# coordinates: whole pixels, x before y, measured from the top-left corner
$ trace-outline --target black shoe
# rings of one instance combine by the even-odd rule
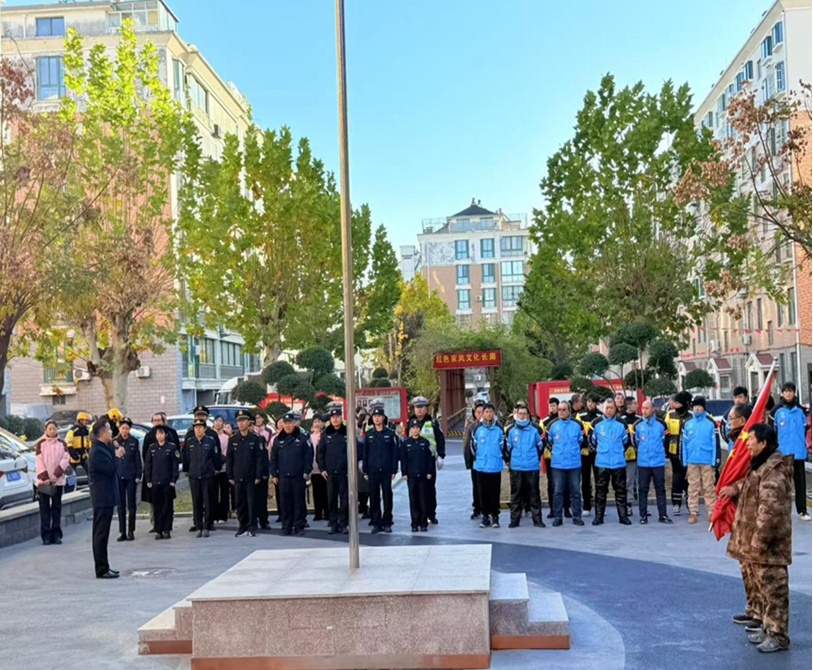
[[[479,523],[480,528],[488,528],[491,526],[491,522],[489,518],[489,517],[484,515],[480,524]]]
[[[163,533],[156,533],[155,536],[155,540],[162,540],[163,538]]]
[[[754,619],[749,622],[745,624],[745,628],[746,632],[751,633],[755,633],[762,632],[763,628],[763,624],[761,620]]]
[[[673,523],[672,519],[667,516],[661,516],[663,517],[659,517],[658,522],[660,523],[667,524],[671,524]]]
[[[331,535],[338,534],[340,530],[336,527],[331,525],[328,530],[328,534]]]
[[[371,534],[378,534],[384,532],[384,530],[383,526],[374,526],[371,532]]]
[[[197,532],[198,530],[197,526],[195,525],[194,525],[189,528],[189,532]]]
[[[627,525],[627,526],[631,525],[631,522],[629,518],[625,516],[619,519],[619,523],[623,525]]]
[[[42,540],[42,544],[45,546],[51,545],[53,543],[49,540]]]
[[[597,517],[595,518],[594,518],[591,525],[596,526],[603,525],[604,521],[602,517]]]
[[[421,526],[420,529],[421,532],[428,532],[428,526]]]
[[[553,519],[554,518],[554,514],[553,511],[551,511],[547,514],[547,518],[549,519]]]
[[[121,534],[117,539],[116,541],[119,542],[123,542],[127,540],[127,536],[125,534]]]
[[[247,533],[247,530],[243,530],[237,529],[239,530],[235,533],[235,537],[240,538],[240,537],[244,537]]]
[[[305,529],[310,528],[310,526],[308,522],[306,520],[304,527]]]
[[[209,532],[208,530],[204,530],[202,535],[204,538],[208,538],[209,536]]]
[[[171,539],[171,534],[170,532],[166,532],[165,534],[164,532],[164,539]]]
[[[259,527],[263,530],[271,530],[271,529],[270,525],[266,524],[262,525]]]
[[[641,517],[640,522],[639,520],[640,525],[647,525],[648,523],[648,517],[644,516],[645,517]]]
[[[563,520],[560,518],[555,518],[552,524],[553,527],[559,527],[563,526]]]
[[[384,527],[384,531],[385,533],[390,534],[392,533],[392,526],[390,525],[388,525]]]
[[[152,534],[156,533],[156,530],[154,528],[150,528],[150,531],[149,529],[148,534]]]
[[[58,538],[57,538],[50,543],[56,545],[60,545],[62,544],[62,540]]]
[[[305,529],[303,528],[302,528],[295,530],[294,533],[295,536],[304,536],[305,534]]]
[[[538,520],[533,521],[533,526],[536,527],[545,528],[546,524],[540,519]]]
[[[732,618],[733,623],[740,625],[757,625],[761,626],[761,622],[750,615],[744,613],[742,614],[734,615]]]
[[[508,528],[515,528],[519,527],[520,523],[517,521],[513,521],[509,523]]]
[[[431,518],[430,517],[429,522],[433,525],[438,525],[438,519],[435,517]]]
[[[282,521],[281,516],[278,516],[275,521],[275,523],[281,523]]]
[[[341,530],[341,534],[349,535],[349,528],[347,527],[343,527]]]
[[[116,572],[108,570],[105,574],[97,575],[97,578],[102,579],[112,579],[119,578],[120,574]]]
[[[570,510],[566,509],[565,508],[564,514],[565,518],[572,518],[572,514]]]
[[[412,527],[411,525],[411,532],[415,533],[418,532],[419,529],[418,526],[413,525]]]
[[[479,513],[475,512],[473,512],[470,517],[471,520],[475,520],[480,518],[481,515]]]
[[[196,533],[196,538],[202,538],[203,536],[203,532],[204,531],[200,530]]]
[[[129,533],[127,537],[127,541],[134,541],[135,538],[133,532]]]
[[[499,518],[495,516],[492,520],[491,527],[494,528],[500,528]]]
[[[577,526],[583,526],[585,525],[584,522],[581,518],[573,518],[573,524]]]
[[[283,530],[282,533],[283,536],[290,536],[292,535],[292,531],[290,530]]]
[[[368,521],[368,526],[374,526],[374,522],[370,517],[369,523]]]

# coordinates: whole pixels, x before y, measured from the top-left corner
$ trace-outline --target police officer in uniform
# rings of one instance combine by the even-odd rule
[[[80,465],[88,474],[88,456],[91,445],[90,426],[92,421],[92,417],[88,412],[80,411],[77,415],[75,424],[71,427],[66,435],[66,443],[69,451],[70,463],[75,472]]]
[[[156,412],[152,417],[151,421],[153,426],[144,438],[141,452],[142,460],[145,464],[149,449],[156,443],[156,431],[158,426],[163,426],[168,441],[178,446],[181,445],[177,431],[166,424],[166,414],[163,412]],[[150,533],[155,533],[155,512],[152,497],[152,492],[150,488],[146,486],[142,486],[141,491],[141,498],[142,502],[147,502],[150,506],[150,520],[151,528]]]
[[[397,474],[400,451],[399,440],[394,430],[387,425],[387,417],[383,406],[377,406],[371,412],[373,427],[364,433],[363,454],[363,477],[370,482],[371,510],[374,534],[382,532],[392,533],[393,519],[393,503],[392,482]],[[383,501],[383,516],[380,508]]]
[[[268,440],[266,436],[270,434],[271,430],[257,431],[255,428],[255,433],[259,436],[263,447],[260,456],[261,475],[259,483],[255,485],[255,510],[259,527],[264,530],[270,530],[268,505],[270,470],[270,458],[268,446]]]
[[[230,437],[227,452],[227,476],[235,491],[235,503],[238,522],[238,529],[234,536],[239,537],[247,536],[256,537],[255,486],[261,482],[262,470],[261,453],[263,449],[262,442],[259,436],[251,430],[252,414],[246,410],[239,410],[236,415],[238,430]]]
[[[428,409],[429,401],[424,396],[418,396],[412,400],[413,412],[412,418],[418,419],[421,423],[421,436],[426,439],[429,444],[433,457],[433,464],[428,486],[428,511],[427,515],[430,523],[434,524],[438,523],[436,512],[437,508],[437,471],[442,469],[446,455],[445,444],[445,437],[437,422],[430,417]]]
[[[282,535],[304,535],[306,522],[306,482],[310,475],[313,463],[313,452],[308,443],[308,438],[296,425],[296,414],[288,413],[283,416],[283,430],[277,435],[271,456],[270,469],[273,484],[279,484],[281,503]]]
[[[207,425],[205,419],[199,418],[193,424],[194,436],[186,442],[183,454],[184,460],[184,469],[187,471],[192,499],[194,525],[198,528],[197,537],[209,537],[209,529],[214,523],[215,477],[221,466],[221,454],[219,440],[214,440],[205,433]]]
[[[119,535],[117,541],[133,541],[136,521],[136,488],[142,477],[142,462],[138,440],[130,434],[132,420],[126,417],[121,419],[118,437],[114,439],[114,446],[116,453],[121,455],[117,457],[117,480],[119,491],[118,505]],[[126,517],[129,510],[129,519]]]
[[[425,422],[417,418],[411,418],[408,424],[409,435],[402,443],[400,452],[401,470],[403,476],[407,483],[409,494],[412,532],[428,532],[428,514],[431,483],[433,477],[435,457],[432,452],[430,444],[422,435]]]
[[[173,522],[175,491],[181,457],[179,447],[168,440],[168,432],[162,425],[156,428],[156,442],[150,448],[148,452],[144,472],[144,480],[152,492],[152,498],[155,509],[155,540],[170,539]]]
[[[208,408],[203,405],[199,405],[193,410],[195,421],[203,420],[205,427],[205,435],[211,438],[215,444],[219,444],[219,437],[216,431],[212,428],[208,426],[208,420],[210,413]],[[180,451],[184,452],[186,447],[195,436],[195,429],[194,424],[187,432],[184,437],[184,448]],[[188,472],[189,459],[183,456],[183,471]],[[189,532],[198,532],[204,529],[198,527],[194,522],[193,525],[189,528]],[[212,523],[207,528],[210,532],[214,527],[214,523],[212,518]]]
[[[341,405],[331,405],[328,409],[329,422],[321,438],[317,451],[317,463],[321,476],[327,481],[329,520],[329,534],[347,533],[349,524],[347,441],[346,425],[343,420],[343,409]]]

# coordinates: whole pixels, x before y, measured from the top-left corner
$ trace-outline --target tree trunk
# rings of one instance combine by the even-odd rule
[[[11,330],[6,331],[4,329],[0,338],[0,416],[5,416],[5,404],[2,399],[2,394],[5,387],[5,373],[8,363],[11,334]]]

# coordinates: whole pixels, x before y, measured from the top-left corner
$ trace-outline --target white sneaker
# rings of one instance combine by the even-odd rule
[[[811,521],[811,517],[808,513],[804,512],[806,513],[799,514],[799,520],[804,521]]]
[[[582,517],[589,517],[592,515],[592,511],[591,510],[587,510],[582,512]]]

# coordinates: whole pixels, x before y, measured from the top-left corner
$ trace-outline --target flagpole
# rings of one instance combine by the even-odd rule
[[[345,406],[347,417],[346,435],[347,439],[350,569],[356,571],[359,567],[359,536],[357,499],[358,485],[358,470],[355,413],[355,373],[354,314],[351,218],[351,208],[349,182],[349,163],[346,78],[344,0],[336,0],[336,35],[339,127],[341,225],[343,280],[344,336],[345,381],[346,385]]]

